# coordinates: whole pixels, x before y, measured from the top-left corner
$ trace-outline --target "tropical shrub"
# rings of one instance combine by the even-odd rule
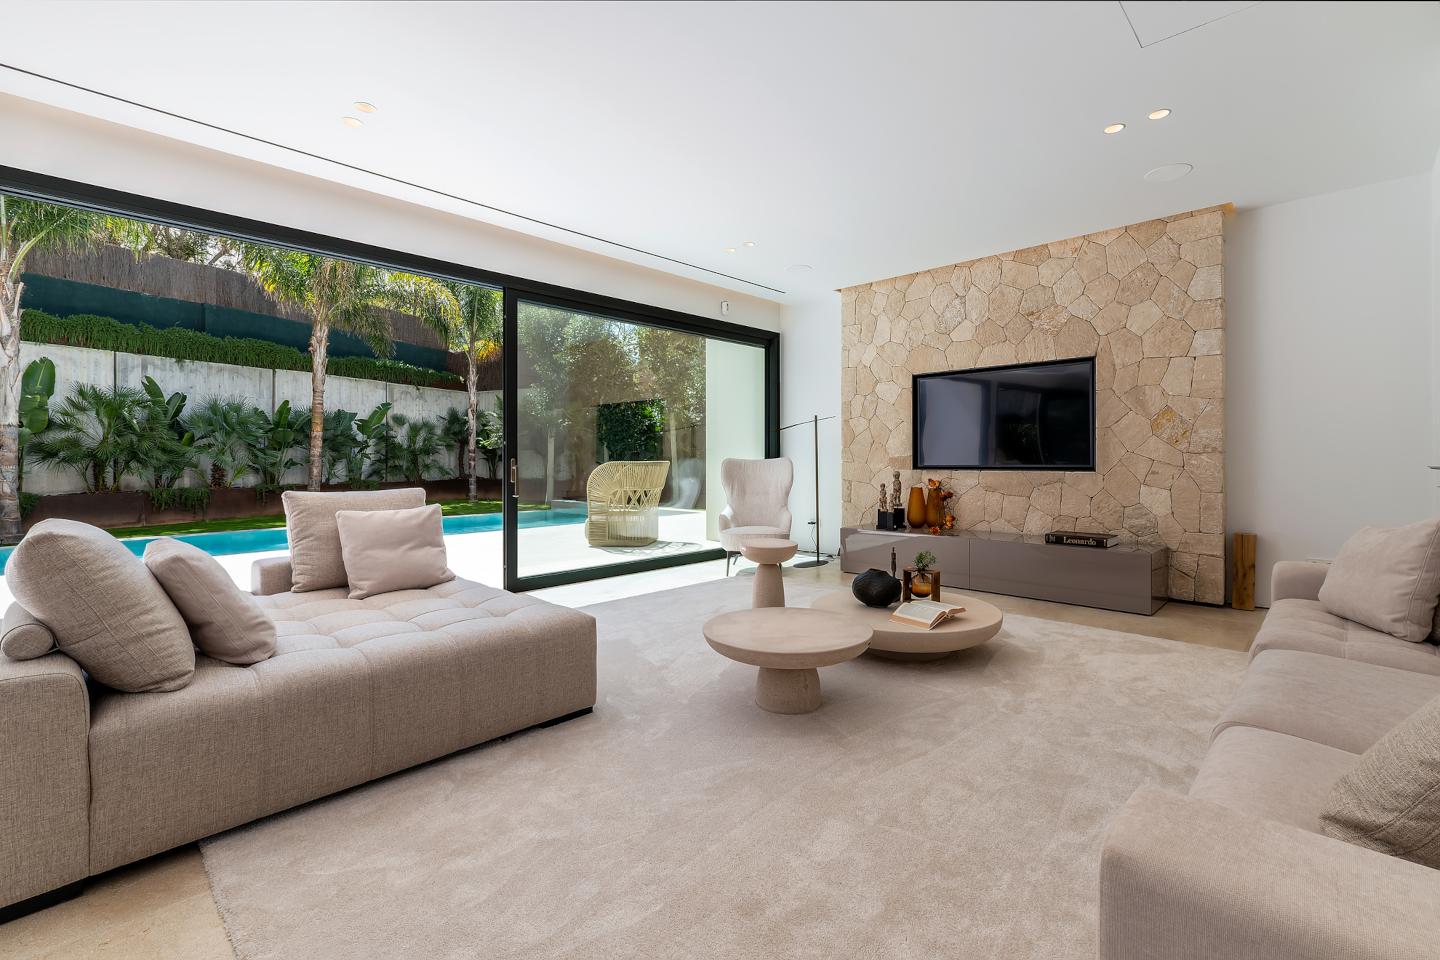
[[[78,314],[63,318],[36,310],[23,311],[22,340],[39,343],[52,343],[153,356],[273,369],[309,371],[311,367],[309,353],[268,341],[251,338],[220,337],[181,327],[159,328],[144,324],[131,324],[103,316]],[[459,387],[463,381],[455,374],[418,367],[397,360],[366,357],[329,357],[326,370],[333,375],[418,386]]]
[[[447,471],[440,459],[446,448],[439,427],[433,420],[413,419],[402,414],[391,414],[389,427],[384,438],[384,466],[387,478],[394,477],[412,483],[422,482],[427,476],[445,475]]]
[[[56,372],[54,362],[46,356],[27,364],[21,378],[18,409],[19,417],[18,440],[17,487],[23,493],[24,467],[31,439],[48,429],[50,418],[49,405],[54,393]],[[24,512],[24,505],[22,501],[22,517]]]
[[[604,454],[611,460],[648,460],[659,459],[665,422],[665,403],[660,399],[604,404],[596,409],[596,436]]]
[[[451,406],[438,421],[437,425],[444,445],[455,457],[454,476],[465,476],[466,450],[469,439],[469,423],[465,412]]]
[[[294,455],[297,451],[306,447],[309,436],[309,416],[291,409],[289,401],[283,401],[271,415],[257,409],[258,442],[249,449],[250,464],[259,478],[257,488],[262,494],[282,487],[284,475],[291,469],[305,462]]]
[[[208,465],[208,482],[211,487],[235,486],[241,480],[253,474],[251,450],[258,445],[264,413],[240,399],[209,397],[188,418],[187,427],[194,434],[196,448]]]

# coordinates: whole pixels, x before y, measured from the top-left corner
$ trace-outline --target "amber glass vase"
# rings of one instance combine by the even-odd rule
[[[915,486],[910,489],[908,502],[907,517],[907,522],[912,529],[919,529],[926,526],[927,516],[927,507],[924,487]]]
[[[933,528],[940,527],[942,522],[944,506],[943,492],[939,487],[929,489],[926,506],[926,526]]]

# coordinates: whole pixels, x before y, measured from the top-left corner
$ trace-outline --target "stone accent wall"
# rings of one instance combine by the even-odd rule
[[[873,523],[879,485],[898,468],[907,489],[927,476],[942,476],[953,485],[957,528],[1036,534],[1059,528],[1118,533],[1127,541],[1163,542],[1171,547],[1170,597],[1212,603],[1224,603],[1224,314],[1221,210],[1214,207],[842,290],[842,511],[845,525]],[[1096,359],[1097,463],[1096,472],[916,471],[911,469],[911,374],[1094,355]]]

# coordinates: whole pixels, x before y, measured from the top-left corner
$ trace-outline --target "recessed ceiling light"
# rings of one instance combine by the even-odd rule
[[[378,109],[374,104],[364,101],[355,101],[352,106],[358,111],[367,114],[375,113]]]
[[[1103,128],[1103,133],[1110,135],[1118,133],[1125,129],[1126,125],[1120,122],[1116,122],[1108,125]]]
[[[813,269],[811,265],[805,264],[794,264],[787,268],[788,272],[800,274],[808,272]]]
[[[757,245],[755,241],[751,240],[746,240],[748,241],[744,241],[743,246],[747,248],[752,248]]]
[[[341,122],[347,126],[353,128],[358,128],[363,126],[363,121],[356,117],[352,116],[345,116],[341,118]]]
[[[1180,162],[1163,165],[1150,170],[1144,176],[1145,180],[1151,182],[1167,182],[1177,180],[1189,174],[1195,168],[1189,163]]]
[[[728,254],[732,254],[736,252],[736,248],[732,247],[724,248],[724,252]]]
[[[1171,110],[1168,108],[1161,108],[1152,111],[1148,115],[1148,119],[1153,120],[1158,120],[1166,118],[1171,114]]]

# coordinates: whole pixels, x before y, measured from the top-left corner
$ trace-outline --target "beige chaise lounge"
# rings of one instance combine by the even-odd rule
[[[0,907],[15,915],[43,905],[54,891],[72,895],[77,881],[279,811],[503,735],[588,712],[596,699],[595,622],[588,615],[463,579],[351,601],[343,588],[291,594],[289,560],[280,558],[255,565],[255,593],[278,630],[276,655],[247,667],[198,656],[193,680],[181,690],[126,694],[90,683],[74,660],[59,651],[25,662],[0,658]]]
[[[1150,787],[1137,792],[1113,823],[1104,844],[1100,878],[1100,957],[1104,960],[1403,960],[1440,956],[1440,871],[1331,838],[1321,831],[1319,817],[1333,786],[1377,740],[1440,692],[1440,663],[1434,642],[1410,643],[1325,613],[1317,599],[1326,569],[1324,564],[1280,563],[1273,571],[1273,606],[1251,649],[1251,662],[1239,692],[1214,728],[1211,745],[1187,797]]]

